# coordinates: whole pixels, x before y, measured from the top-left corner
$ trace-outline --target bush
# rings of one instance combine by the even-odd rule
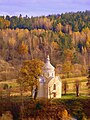
[[[7,111],[3,114],[2,115],[0,119],[1,120],[13,120],[13,117],[10,111]]]

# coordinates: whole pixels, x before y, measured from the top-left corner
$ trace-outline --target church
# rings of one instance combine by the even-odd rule
[[[62,91],[61,93],[62,89],[62,82],[60,78],[60,76],[56,76],[55,73],[55,68],[51,65],[49,56],[48,55],[45,63],[45,64],[43,68],[43,73],[41,77],[40,75],[39,82],[38,93],[37,97],[40,98],[48,98],[46,99],[55,98],[61,98],[61,95]]]

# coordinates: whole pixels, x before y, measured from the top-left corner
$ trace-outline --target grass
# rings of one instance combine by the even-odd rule
[[[67,95],[62,95],[62,96],[61,100],[62,99],[77,99],[76,95],[75,94],[75,80],[79,80],[80,82],[80,91],[79,89],[80,97],[78,98],[88,98],[87,93],[88,95],[88,88],[86,84],[87,82],[87,77],[85,76],[80,76],[82,77],[68,78],[62,79],[62,82],[66,80],[68,85],[67,90]],[[12,86],[11,91],[11,95],[14,96],[19,96],[20,94],[19,86],[16,82],[16,80],[7,80],[9,81],[4,81],[0,82],[0,88],[4,86],[4,84],[9,84],[7,85]],[[29,93],[25,92],[25,95],[27,93],[27,95],[24,96],[28,96],[30,93],[29,91]],[[63,89],[62,91],[62,94],[64,93]],[[4,97],[4,94],[3,95]]]
[[[78,97],[76,97],[76,95],[72,93],[70,94],[62,95],[61,99],[63,100],[64,99],[90,99],[90,96],[86,95],[81,95]]]
[[[12,80],[10,80],[2,81],[0,83],[0,87],[1,87],[5,84],[9,84],[7,85],[14,87],[18,87],[19,86],[16,81],[16,79]]]
[[[62,79],[62,81],[75,82],[75,80],[78,80],[82,82],[85,81],[87,81],[87,76],[83,76],[79,77],[67,78]]]
[[[73,93],[74,95],[75,93],[75,84],[77,79],[79,82],[79,91],[80,95],[87,95],[88,93],[87,79],[87,76],[83,76],[79,77],[69,78],[62,79],[62,85],[65,80],[67,83],[67,94]],[[64,92],[64,90],[62,89],[63,94]],[[74,97],[72,96],[71,96],[72,98]],[[63,97],[64,97],[64,96],[63,95]],[[67,96],[67,98],[68,98],[68,97]]]

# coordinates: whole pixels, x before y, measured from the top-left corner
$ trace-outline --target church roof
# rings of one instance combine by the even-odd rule
[[[46,62],[43,69],[46,70],[54,70],[55,68],[51,65],[49,56],[48,54],[46,61]]]

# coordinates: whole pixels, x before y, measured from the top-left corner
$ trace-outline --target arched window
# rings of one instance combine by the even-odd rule
[[[56,97],[56,93],[53,93],[53,97]]]
[[[54,90],[56,90],[56,84],[54,84],[53,89]]]

